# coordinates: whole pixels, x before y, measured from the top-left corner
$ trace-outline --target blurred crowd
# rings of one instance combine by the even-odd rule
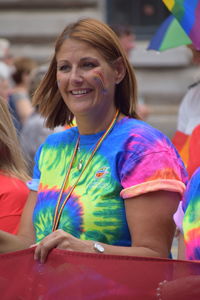
[[[47,70],[48,66],[39,64],[37,61],[30,57],[26,56],[15,56],[13,53],[11,43],[6,39],[1,38],[0,41],[0,96],[6,100],[17,134],[27,165],[29,175],[31,176],[34,162],[34,155],[39,146],[51,132],[53,131],[45,127],[44,120],[37,112],[37,107],[33,107],[31,100],[33,94]],[[59,128],[54,130],[56,131],[63,130],[63,128]]]

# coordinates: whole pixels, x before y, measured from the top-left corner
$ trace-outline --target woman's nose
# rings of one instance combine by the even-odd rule
[[[82,70],[80,70],[76,68],[75,68],[71,70],[70,75],[70,81],[75,84],[79,84],[83,82],[83,75],[81,71]]]

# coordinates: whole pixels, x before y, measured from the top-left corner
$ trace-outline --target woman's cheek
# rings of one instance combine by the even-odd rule
[[[60,86],[60,81],[61,80],[57,79],[57,83],[58,89]]]
[[[64,77],[60,75],[57,75],[57,85],[59,89],[65,88],[68,81],[67,77],[66,76]]]
[[[102,72],[96,70],[92,70],[94,71],[91,71],[90,76],[90,82],[92,82],[92,84],[96,87],[97,87],[103,94],[106,90],[104,82],[104,77]]]

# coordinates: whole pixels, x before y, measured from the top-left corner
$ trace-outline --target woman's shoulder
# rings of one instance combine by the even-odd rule
[[[121,123],[119,127],[120,131],[122,132],[126,132],[127,135],[130,139],[131,137],[134,139],[139,139],[151,141],[158,140],[167,140],[169,143],[169,138],[163,133],[158,129],[152,126],[144,121],[137,119],[125,117],[119,122]]]
[[[192,109],[194,105],[197,104],[199,108],[199,104],[200,88],[200,81],[199,81],[194,84],[191,85],[188,89],[186,93],[183,98],[182,103],[181,101],[181,106],[187,106],[189,110],[190,109],[191,109],[190,105],[191,106],[192,105]]]
[[[133,129],[142,128],[147,128],[151,130],[157,130],[157,129],[153,127],[148,123],[147,122],[142,120],[143,119],[130,118],[132,117],[125,116],[125,117],[121,119],[118,123],[119,123],[121,127],[122,126],[126,128],[135,128]]]
[[[49,135],[48,136],[45,141],[44,144],[53,145],[51,146],[56,145],[54,146],[65,143],[66,144],[71,142],[78,133],[78,131],[77,127],[72,127],[68,129],[63,128],[65,129],[62,130],[57,132],[52,133]]]
[[[167,136],[159,130],[153,127],[147,123],[141,120],[133,119],[129,118],[125,118],[120,121],[121,125],[118,130],[118,140],[123,142],[123,147],[129,151],[134,152],[132,153],[138,157],[155,153],[163,153],[163,155],[169,155],[175,159],[180,159],[180,158],[176,149],[172,143],[169,137]]]

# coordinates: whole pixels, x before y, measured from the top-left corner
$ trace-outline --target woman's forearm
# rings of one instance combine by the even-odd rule
[[[25,249],[29,247],[34,241],[31,240],[26,238],[26,237],[14,235],[1,230],[0,231],[0,253],[4,253],[16,251]]]
[[[135,256],[148,257],[152,257],[167,258],[169,254],[167,250],[167,248],[165,254],[163,251],[147,248],[149,247],[138,247],[134,246],[130,247],[116,246],[100,243],[98,243],[104,247],[104,253],[107,254],[116,255]],[[95,250],[94,251],[95,253]]]

